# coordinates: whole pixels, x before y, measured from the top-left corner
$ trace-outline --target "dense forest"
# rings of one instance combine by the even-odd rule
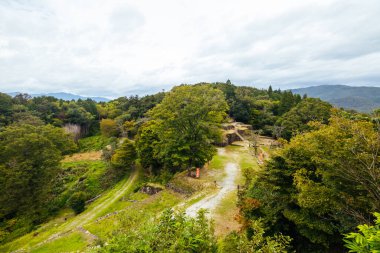
[[[210,162],[217,151],[215,144],[219,143],[222,137],[221,123],[236,121],[251,125],[255,134],[272,138],[281,144],[264,163],[259,173],[246,168],[244,172],[245,183],[238,195],[239,220],[243,229],[228,234],[220,241],[214,236],[213,225],[202,210],[195,219],[168,209],[154,222],[148,221],[142,229],[131,230],[130,218],[123,219],[126,225],[115,233],[107,244],[100,248],[102,252],[217,252],[346,252],[348,247],[353,252],[375,252],[380,249],[379,224],[374,222],[380,211],[380,109],[368,114],[335,108],[327,102],[286,91],[232,85],[229,80],[225,83],[204,83],[176,86],[170,91],[152,95],[123,97],[107,102],[96,102],[90,99],[66,101],[50,97],[31,97],[27,94],[19,94],[13,97],[0,93],[0,187],[2,191],[0,198],[0,244],[4,244],[32,231],[69,206],[77,214],[84,211],[88,202],[137,169],[143,170],[144,180],[165,185],[178,173],[200,167]],[[61,163],[64,158],[76,153],[101,149],[102,161],[91,165],[101,167],[100,174],[92,174],[90,166],[84,163],[75,168],[69,162]]]

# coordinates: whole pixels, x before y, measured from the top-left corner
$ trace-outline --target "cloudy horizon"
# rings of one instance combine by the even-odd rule
[[[182,0],[146,1],[0,1],[0,92],[25,92],[34,93],[67,92],[87,96],[117,97],[124,95],[153,93],[183,83],[214,82],[230,80],[237,85],[249,85],[264,89],[271,84],[274,88],[289,89],[324,84],[339,84],[357,86],[380,86],[380,2],[373,0],[354,1],[332,0],[282,1],[276,0],[264,1],[186,1]]]

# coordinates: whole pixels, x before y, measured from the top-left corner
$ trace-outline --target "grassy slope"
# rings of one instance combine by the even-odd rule
[[[38,229],[12,242],[0,247],[0,252],[4,252],[16,250],[21,248],[31,252],[45,246],[44,242],[57,236],[61,238],[60,241],[65,241],[65,236],[70,240],[74,239],[68,236],[79,227],[95,219],[103,214],[103,212],[112,206],[124,194],[133,189],[133,184],[139,175],[136,170],[129,178],[125,178],[112,189],[108,191],[98,199],[88,206],[86,210],[81,215],[73,216],[71,211],[62,212],[58,217],[43,225]],[[55,242],[55,240],[51,240],[49,244]],[[82,246],[85,244],[76,244]],[[66,242],[69,246],[71,243]],[[79,238],[73,238],[76,240]]]
[[[97,151],[102,149],[106,146],[112,142],[112,138],[108,138],[100,135],[95,135],[97,136],[86,137],[88,138],[83,138],[79,140],[79,148],[81,152],[92,151]]]
[[[81,249],[86,248],[87,244],[83,235],[78,232],[74,232],[65,237],[58,239],[49,244],[45,244],[32,252],[38,253],[42,253],[61,252],[71,252],[79,250],[77,249]]]
[[[22,249],[32,252],[54,252],[82,251],[95,244],[95,242],[76,229],[82,227],[98,237],[100,241],[107,241],[113,231],[125,225],[123,221],[127,220],[135,226],[141,226],[149,220],[157,216],[165,208],[176,207],[180,210],[189,205],[196,202],[215,191],[214,182],[223,179],[223,167],[232,160],[238,163],[241,168],[249,167],[257,170],[257,163],[244,147],[230,146],[225,148],[225,152],[215,156],[206,169],[203,169],[201,179],[194,179],[186,177],[184,172],[176,176],[178,181],[185,181],[181,187],[190,188],[197,191],[190,198],[167,189],[155,195],[151,196],[138,192],[132,192],[139,181],[137,172],[119,182],[114,188],[106,192],[97,200],[87,207],[87,211],[75,217],[70,210],[63,210],[57,218],[43,225],[36,231],[20,238],[0,248],[0,252]],[[237,213],[236,202],[236,191],[226,195],[215,212],[215,224],[218,237],[224,235],[232,230],[240,228],[234,217]],[[243,184],[243,179],[241,175],[237,180],[237,184]],[[47,239],[59,235],[58,239],[52,240],[45,243]],[[69,164],[76,161],[65,161]]]

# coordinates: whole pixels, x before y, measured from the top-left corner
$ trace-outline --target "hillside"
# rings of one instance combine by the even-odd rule
[[[3,193],[0,198],[0,252],[99,252],[198,252],[202,253],[259,252],[346,252],[347,242],[356,243],[350,236],[360,224],[373,224],[373,217],[380,208],[379,186],[380,172],[379,167],[380,133],[376,114],[368,114],[351,111],[331,110],[331,104],[318,98],[303,97],[288,90],[259,89],[225,82],[175,86],[171,91],[141,97],[137,96],[121,97],[108,102],[98,103],[92,100],[63,101],[50,97],[9,96],[0,92],[0,187]]]
[[[348,109],[352,109],[363,112],[371,112],[372,110],[380,107],[380,87],[355,87],[343,85],[322,85],[320,86],[315,86],[303,88],[296,89],[292,89],[292,92],[301,95],[306,94],[310,97],[316,97],[329,102],[333,104],[338,107],[342,107]]]
[[[170,182],[171,188],[153,184],[162,188],[159,192],[150,195],[140,190],[143,179],[141,168],[132,172],[112,188],[103,192],[93,203],[89,203],[85,211],[76,216],[67,209],[62,212],[36,230],[0,247],[0,252],[22,251],[27,249],[31,252],[61,252],[74,251],[86,252],[90,251],[100,243],[110,240],[111,232],[122,228],[123,220],[127,216],[133,223],[133,227],[141,229],[154,216],[161,214],[165,209],[170,207],[179,210],[186,210],[189,216],[195,217],[200,208],[208,208],[215,222],[216,234],[221,237],[234,230],[238,230],[240,226],[233,217],[239,212],[236,206],[237,198],[236,186],[243,183],[241,168],[251,167],[258,171],[259,167],[256,158],[252,157],[249,153],[243,142],[220,149],[207,166],[201,170],[201,179],[188,178],[185,173],[178,173]],[[66,157],[64,161],[70,161],[73,167],[85,162],[92,163],[100,162],[100,160],[88,160],[87,152],[76,155]],[[220,187],[215,186],[214,182],[221,183]],[[143,209],[144,212],[133,211]],[[232,179],[230,172],[234,173]],[[133,228],[128,228],[129,233]]]
[[[32,97],[51,96],[56,98],[59,99],[67,100],[68,101],[81,99],[84,100],[89,98],[97,102],[106,102],[110,101],[110,99],[102,97],[90,97],[82,96],[70,93],[60,92],[56,92],[58,93],[53,93],[35,94],[28,94]],[[13,97],[14,96],[20,93],[21,92],[12,92],[7,94]]]

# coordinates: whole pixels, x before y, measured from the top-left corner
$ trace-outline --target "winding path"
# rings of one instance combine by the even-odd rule
[[[186,209],[186,214],[191,217],[195,217],[199,209],[208,209],[212,213],[214,209],[218,206],[223,198],[228,193],[236,189],[235,181],[238,174],[238,164],[230,162],[226,164],[225,169],[226,175],[225,177],[219,186],[220,190],[216,193],[212,195],[206,197],[197,202]]]
[[[92,221],[114,203],[129,190],[138,176],[138,171],[136,170],[131,174],[129,178],[124,180],[126,181],[112,190],[111,190],[110,194],[103,198],[96,199],[96,204],[92,204],[86,211],[77,216],[72,220],[67,223],[62,224],[61,232],[53,234],[43,241],[32,246],[26,245],[29,251],[36,248],[40,247],[45,244],[49,243],[69,234],[74,231],[78,231],[82,232],[93,239],[95,239],[97,235],[93,235],[88,231],[82,228],[82,226]],[[13,252],[22,252],[23,248],[19,250]]]

